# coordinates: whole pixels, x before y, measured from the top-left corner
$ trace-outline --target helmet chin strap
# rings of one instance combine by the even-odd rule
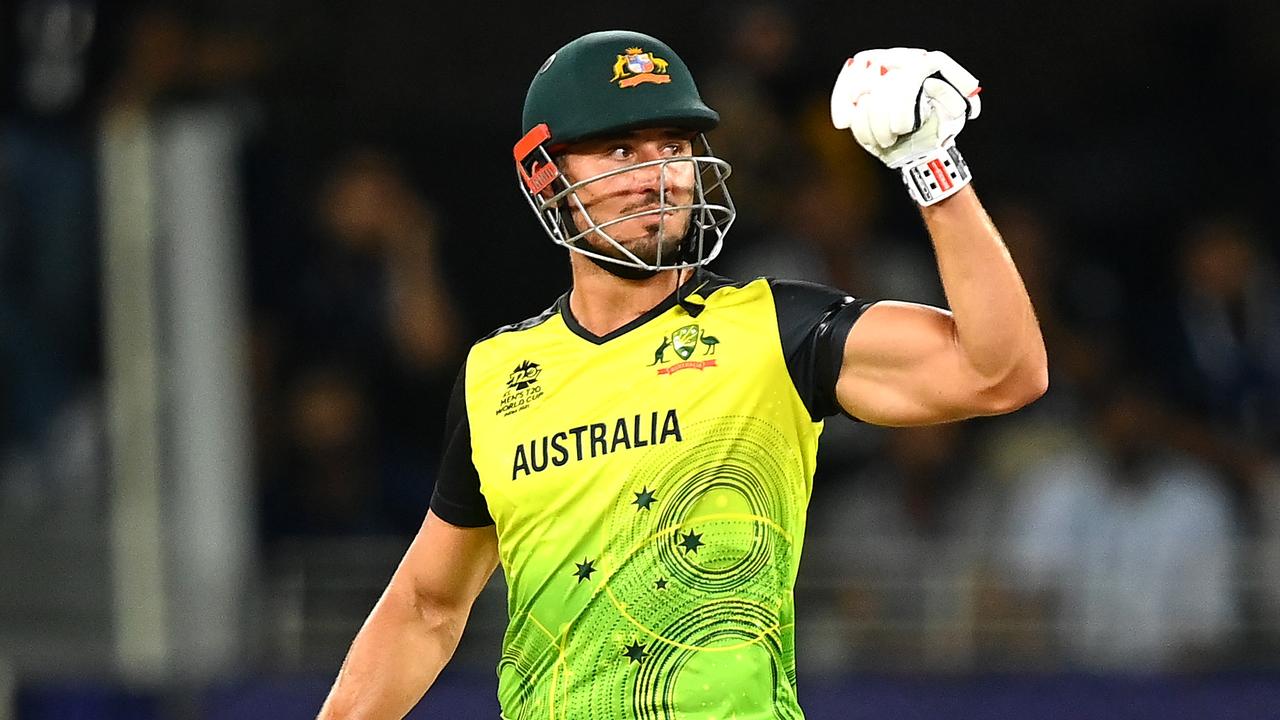
[[[585,255],[589,260],[602,269],[617,277],[628,280],[644,280],[656,276],[659,271],[655,270],[649,270],[610,262],[591,255]]]

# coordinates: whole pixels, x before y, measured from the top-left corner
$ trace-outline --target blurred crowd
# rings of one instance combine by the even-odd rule
[[[1032,294],[1049,349],[1052,387],[1041,401],[1011,417],[892,431],[832,418],[825,433],[802,575],[800,640],[815,667],[909,663],[907,655],[999,668],[1055,663],[1087,669],[1162,670],[1261,665],[1280,650],[1280,280],[1274,223],[1233,147],[1214,152],[1162,142],[1221,130],[1203,116],[1170,116],[1171,97],[1122,104],[1110,121],[1079,105],[1056,114],[1055,102],[1085,103],[1087,96],[1005,98],[1036,85],[1013,77],[991,91],[986,115],[961,137],[976,183]],[[565,289],[565,264],[521,205],[508,164],[526,75],[579,28],[524,41],[510,80],[465,79],[477,87],[502,87],[503,117],[471,118],[422,98],[416,80],[376,38],[397,37],[393,20],[365,20],[349,2],[305,18],[298,3],[109,3],[92,0],[13,0],[0,13],[0,438],[0,515],[95,511],[105,496],[97,133],[103,114],[127,109],[150,114],[210,102],[236,109],[248,137],[241,160],[253,431],[260,536],[265,549],[284,538],[413,533],[432,490],[447,396],[469,344],[498,325],[534,314]],[[673,37],[723,121],[709,144],[735,168],[729,184],[741,213],[714,271],[733,276],[773,275],[832,284],[858,296],[945,304],[927,238],[896,179],[827,122],[826,82],[844,47],[815,58],[806,41],[824,21],[818,9],[766,3],[732,7],[709,40],[691,30]],[[1234,70],[1276,60],[1190,10],[1164,18],[1164,45],[1151,40],[1125,58],[1157,83],[1160,58],[1177,57],[1194,26],[1212,68],[1189,68],[1189,79],[1221,71],[1219,106],[1236,107],[1250,87]],[[1263,133],[1233,128],[1234,143],[1253,142],[1259,168],[1280,148]],[[984,78],[999,74],[990,56],[958,44],[950,52]],[[1066,135],[1069,119],[1088,120],[1087,138]],[[1088,65],[1080,86],[1109,69]],[[420,73],[464,72],[440,62]],[[1055,64],[1044,82],[1069,75]],[[885,42],[863,29],[863,44]]]

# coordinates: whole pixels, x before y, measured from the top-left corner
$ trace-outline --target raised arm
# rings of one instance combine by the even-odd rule
[[[356,637],[319,716],[319,720],[398,720],[409,712],[435,680],[456,649],[474,601],[498,564],[496,533],[492,525],[474,528],[453,526],[430,511],[383,594]]]
[[[849,129],[863,148],[893,169],[900,170],[909,194],[918,202],[934,246],[942,282],[951,311],[904,302],[880,302],[868,308],[847,336],[837,387],[837,399],[848,413],[870,422],[888,425],[919,425],[1010,412],[1043,395],[1048,383],[1046,351],[1030,300],[1012,259],[973,191],[968,167],[954,143],[967,120],[979,117],[982,105],[978,80],[944,53],[907,48],[862,51],[844,63],[832,93],[832,122],[838,129]]]
[[[841,406],[854,417],[882,425],[920,425],[1009,412],[1023,406],[1044,394],[1048,381],[1046,351],[1029,297],[1010,256],[970,186],[955,195],[921,210],[936,251],[940,274],[951,311],[918,304],[882,300],[867,309],[848,335],[836,393]]]

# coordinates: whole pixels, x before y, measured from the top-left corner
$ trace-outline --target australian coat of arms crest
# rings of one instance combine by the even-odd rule
[[[671,79],[668,73],[668,61],[658,57],[638,47],[632,47],[625,50],[624,54],[618,55],[613,68],[613,76],[610,82],[617,83],[620,88],[627,88],[644,83],[669,83]]]
[[[671,361],[666,355],[669,350],[673,352],[681,362],[669,367],[659,368],[659,374],[669,374],[685,368],[700,369],[716,366],[716,359],[698,360],[690,360],[701,344],[703,356],[714,355],[720,339],[703,332],[699,325],[694,324],[679,328],[664,338],[654,354],[654,359],[650,366],[663,365]]]

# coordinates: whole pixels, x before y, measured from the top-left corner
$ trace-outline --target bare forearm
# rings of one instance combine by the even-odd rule
[[[414,602],[412,595],[392,586],[378,603],[355,639],[317,720],[374,720],[402,718],[420,699],[437,677],[455,650],[466,620],[467,611],[445,611],[422,607]]]
[[[998,381],[1023,374],[1034,380],[1045,374],[1045,348],[1029,297],[1019,274],[1001,238],[970,187],[966,187],[954,196],[935,205],[922,208],[922,214],[933,241],[944,290],[954,318],[956,338],[970,364],[983,376]]]

